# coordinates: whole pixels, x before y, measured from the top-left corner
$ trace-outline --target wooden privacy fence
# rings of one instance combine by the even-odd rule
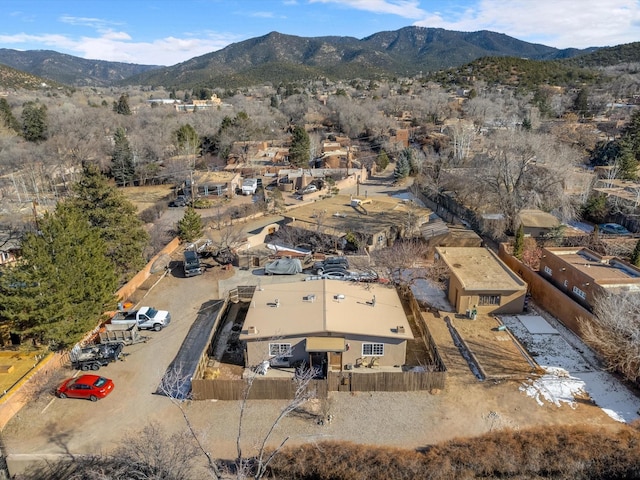
[[[317,398],[327,398],[328,391],[341,391],[356,392],[374,391],[397,392],[443,390],[445,386],[446,372],[442,371],[426,372],[369,372],[365,373],[349,372],[328,372],[327,379],[311,381],[308,388],[314,392]],[[238,380],[212,379],[192,379],[192,395],[194,400],[206,400],[210,399],[225,400],[239,400],[244,398],[245,392],[249,388],[248,398],[252,400],[271,399],[293,399],[296,391],[296,385],[292,378],[256,378],[251,383],[248,379]]]
[[[442,371],[438,372],[426,372],[369,372],[365,373],[349,372],[329,372],[327,382],[329,391],[377,391],[394,392],[443,390],[445,385],[446,372]]]
[[[193,400],[205,400],[209,399],[226,400],[238,400],[243,399],[248,388],[248,398],[252,400],[277,399],[294,399],[297,385],[292,378],[256,378],[251,381],[247,379],[238,380],[218,379],[192,379],[192,393]],[[311,380],[307,389],[315,393],[316,398],[327,398],[327,383],[323,380]]]

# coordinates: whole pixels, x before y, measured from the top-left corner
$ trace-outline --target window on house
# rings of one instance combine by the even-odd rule
[[[384,242],[384,237],[383,235],[379,235],[378,238],[378,244],[383,244]]]
[[[500,305],[501,301],[501,295],[480,295],[478,305],[482,306],[493,305]]]
[[[544,272],[550,276],[552,276],[552,272],[553,272],[551,268],[547,266],[544,266]]]
[[[583,299],[586,299],[586,293],[577,287],[574,286],[572,290],[574,294]]]
[[[384,356],[384,343],[362,343],[362,356]]]
[[[290,343],[269,343],[269,355],[273,357],[292,357],[292,348]]]

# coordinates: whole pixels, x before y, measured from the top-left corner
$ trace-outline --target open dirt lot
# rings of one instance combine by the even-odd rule
[[[532,376],[533,369],[505,332],[494,331],[496,320],[490,318],[473,321],[452,319],[453,323],[490,378],[484,381],[478,379],[455,344],[445,322],[446,312],[438,317],[425,312],[424,317],[448,368],[447,388],[440,392],[382,393],[331,393],[329,401],[308,406],[313,415],[298,413],[284,420],[277,428],[272,442],[275,446],[287,436],[292,444],[330,439],[411,448],[417,448],[458,437],[471,436],[502,428],[525,428],[536,425],[585,424],[614,428],[619,425],[589,401],[579,401],[575,407],[539,403],[519,390],[524,380]],[[12,419],[2,433],[11,468],[16,472],[31,458],[69,453],[78,454],[106,451],[118,445],[125,433],[138,431],[151,422],[157,422],[169,431],[185,430],[185,423],[178,409],[168,398],[153,394],[201,307],[234,283],[291,281],[292,277],[262,277],[248,271],[225,272],[212,263],[203,276],[183,279],[178,267],[135,300],[172,311],[173,323],[162,332],[148,332],[149,342],[126,347],[126,361],[109,365],[100,372],[114,379],[116,387],[112,395],[96,403],[79,400],[61,400],[53,397],[51,390],[62,378],[74,374],[71,370],[62,371],[46,389]],[[201,435],[208,449],[218,458],[234,458],[238,424],[239,402],[206,401],[186,403],[186,411]],[[254,401],[249,404],[243,430],[245,454],[253,454],[257,440],[263,436],[284,404],[280,401]],[[315,414],[332,415],[332,421],[319,424]]]

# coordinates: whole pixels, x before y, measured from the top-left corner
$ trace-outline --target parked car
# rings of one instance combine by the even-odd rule
[[[198,253],[192,250],[185,250],[184,255],[183,268],[185,277],[189,277],[203,274],[203,270]]]
[[[313,193],[318,191],[318,187],[317,186],[313,184],[309,184],[300,192],[303,194],[308,194]]]
[[[340,271],[340,272],[347,271],[347,267],[343,265],[329,265],[327,266],[322,266],[317,268],[316,270],[316,274],[321,275],[324,273],[328,273]]]
[[[322,274],[325,271],[331,267],[338,266],[348,270],[349,266],[348,259],[343,256],[335,256],[333,257],[328,257],[324,260],[319,262],[314,263],[314,268],[318,274]]]
[[[87,374],[74,378],[70,378],[66,380],[57,388],[56,393],[59,398],[79,398],[88,399],[94,402],[107,396],[114,389],[114,384],[112,380],[102,376]]]
[[[169,207],[182,207],[186,206],[188,202],[187,197],[183,195],[179,195],[177,198],[169,202]]]
[[[336,271],[326,272],[321,275],[322,279],[339,280],[356,280],[356,274],[345,270],[343,271]]]
[[[607,223],[603,224],[600,224],[599,227],[600,232],[606,234],[623,235],[627,235],[631,233],[628,229],[616,223]]]

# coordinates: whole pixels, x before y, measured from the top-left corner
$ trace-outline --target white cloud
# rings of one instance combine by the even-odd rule
[[[310,0],[310,3],[334,3],[344,7],[352,8],[379,14],[390,14],[413,19],[420,18],[424,18],[426,12],[420,8],[420,2],[417,0]]]
[[[63,51],[82,58],[143,64],[171,65],[182,62],[194,57],[218,50],[238,40],[237,36],[205,32],[199,37],[180,38],[171,36],[154,40],[149,42],[137,42],[131,41],[131,36],[125,32],[108,31],[101,35],[94,37],[86,36],[79,38],[73,38],[63,35],[31,35],[23,33],[12,35],[0,35],[0,44],[21,46],[35,44],[59,51]]]
[[[99,18],[89,17],[77,17],[69,15],[62,15],[59,19],[61,22],[75,26],[84,26],[94,28],[100,30],[104,30],[110,28],[111,26],[122,25],[122,23],[114,22],[107,20]]]
[[[455,18],[447,19],[439,12],[426,12],[423,18],[413,25],[463,31],[488,30],[503,33],[521,40],[562,48],[572,47],[581,48],[622,44],[640,40],[640,2],[636,0],[582,0],[578,3],[571,0],[510,0],[506,3],[502,0],[481,0],[474,6],[469,7]]]

